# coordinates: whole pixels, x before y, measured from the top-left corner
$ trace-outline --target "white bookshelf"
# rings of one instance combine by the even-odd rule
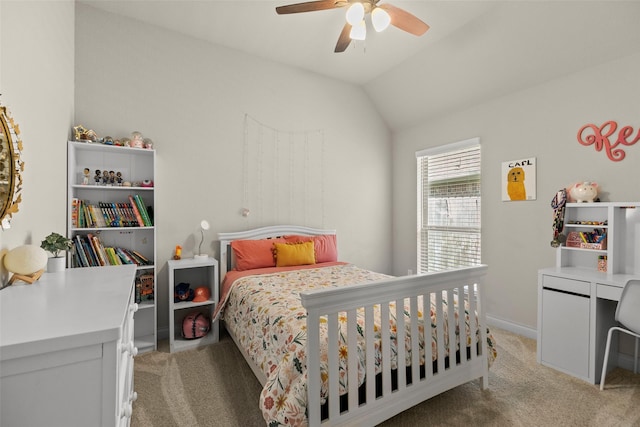
[[[134,337],[135,345],[141,353],[157,349],[157,312],[156,231],[155,223],[151,226],[102,227],[91,226],[79,228],[74,225],[72,207],[74,199],[84,200],[94,205],[100,202],[115,203],[129,203],[129,195],[139,195],[146,206],[151,208],[150,217],[155,203],[155,190],[153,186],[142,186],[143,181],[155,181],[155,150],[116,146],[95,143],[68,141],[67,184],[67,237],[73,239],[77,236],[91,234],[98,236],[104,246],[125,248],[139,253],[151,261],[151,265],[137,266],[136,277],[152,274],[153,278],[153,298],[137,298],[139,308],[135,315],[135,323]],[[120,172],[122,176],[122,183],[96,183],[94,179],[96,170]],[[68,254],[67,266],[71,268],[80,268],[74,260],[73,254]],[[89,182],[84,184],[84,168],[90,169]],[[81,267],[85,268],[101,268],[99,267]]]

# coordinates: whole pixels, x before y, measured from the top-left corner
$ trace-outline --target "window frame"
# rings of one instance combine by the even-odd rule
[[[417,274],[481,264],[481,182],[482,178],[481,167],[481,148],[480,137],[469,139],[422,150],[416,152],[417,178],[417,228],[416,232],[417,254]],[[466,150],[478,147],[478,160],[467,174],[432,181],[438,186],[452,187],[460,182],[469,184],[468,195],[461,197],[442,197],[445,203],[455,202],[466,213],[456,218],[462,220],[464,225],[443,226],[430,221],[428,210],[429,200],[423,200],[429,189],[424,187],[425,183],[429,185],[427,169],[422,166],[425,158],[450,154],[454,155],[462,150]],[[434,234],[443,233],[473,248],[473,252],[467,252],[461,257],[445,250],[456,247],[453,243],[442,240],[433,240],[429,239],[425,246],[423,242],[426,235],[430,233]],[[428,255],[430,251],[447,252],[436,260],[430,260]],[[476,208],[468,209],[474,202]],[[438,259],[444,259],[443,263],[439,263]]]

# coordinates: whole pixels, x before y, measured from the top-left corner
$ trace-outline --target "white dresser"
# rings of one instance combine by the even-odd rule
[[[136,267],[132,265],[68,269],[60,273],[46,273],[32,285],[19,282],[0,291],[0,427],[25,426],[128,426],[135,397],[133,390],[133,357],[137,351],[133,344],[133,314],[137,308],[133,298],[133,289]]]

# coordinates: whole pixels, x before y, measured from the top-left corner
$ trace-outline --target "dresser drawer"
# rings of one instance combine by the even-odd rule
[[[590,282],[583,281],[571,279],[562,278],[548,275],[543,275],[543,287],[547,289],[551,289],[587,296],[591,296],[591,291]]]
[[[117,384],[117,402],[116,415],[119,419],[119,426],[129,426],[132,413],[132,404],[135,399],[135,394],[133,391],[133,372],[134,356],[137,355],[138,351],[134,344],[134,314],[137,310],[138,306],[135,302],[133,294],[130,299],[127,313],[123,327],[119,349],[117,372],[118,383]]]

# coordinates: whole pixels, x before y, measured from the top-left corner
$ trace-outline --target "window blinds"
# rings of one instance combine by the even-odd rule
[[[453,144],[450,150],[440,148],[432,151],[428,150],[416,153],[418,167],[418,273],[431,272],[481,264],[481,191],[480,146],[478,138],[458,144]]]

